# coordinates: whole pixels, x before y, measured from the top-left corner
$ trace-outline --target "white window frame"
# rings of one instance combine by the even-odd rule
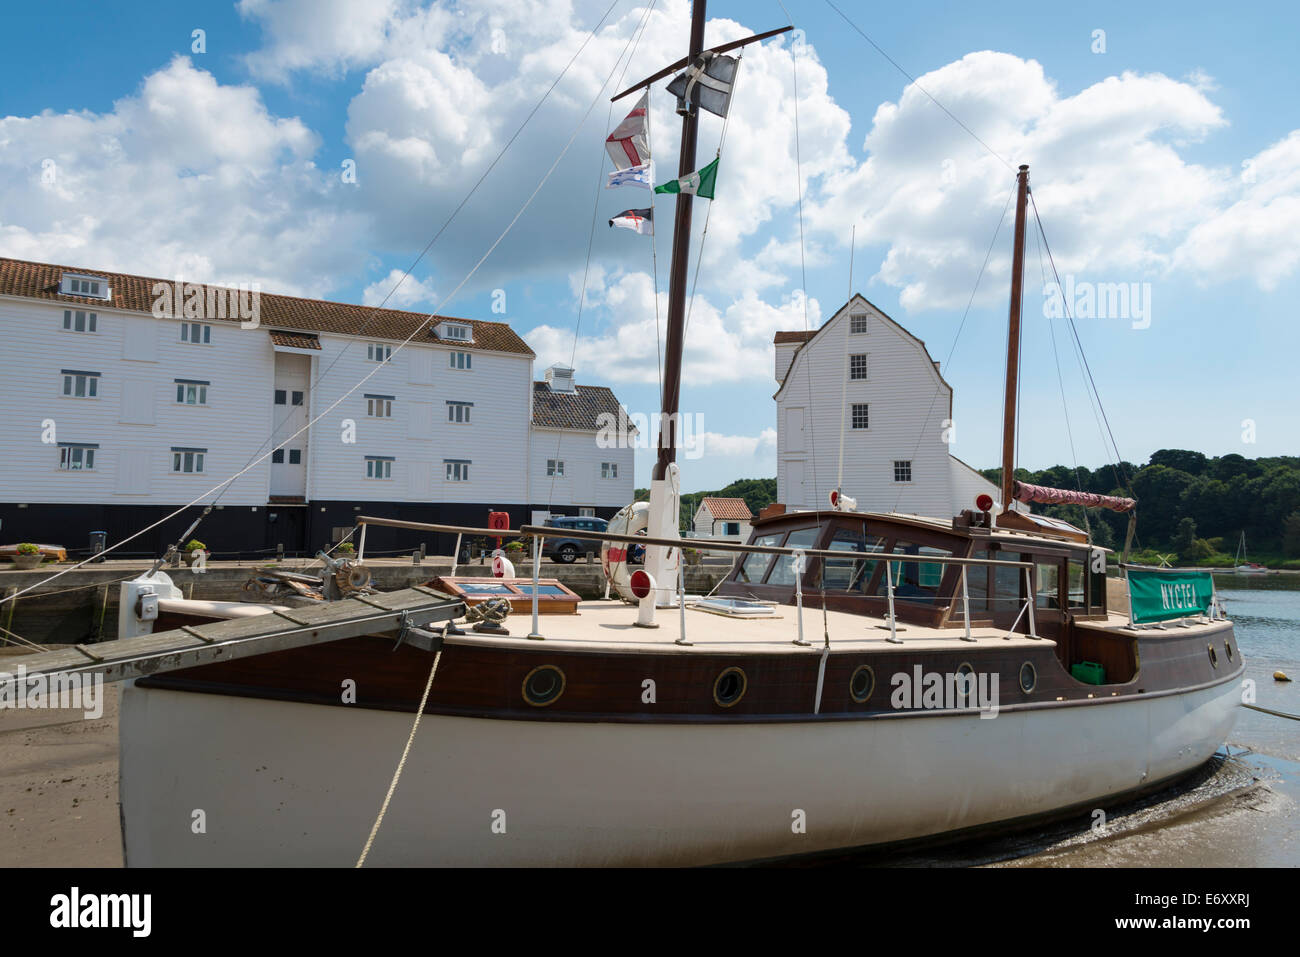
[[[366,479],[371,480],[391,480],[392,465],[395,459],[391,457],[371,456],[366,456]]]
[[[910,484],[913,480],[912,460],[893,460],[894,478],[894,482],[900,484]],[[899,478],[900,472],[906,472],[906,478]]]
[[[172,458],[171,469],[172,474],[203,474],[207,449],[176,447],[171,447]]]
[[[63,331],[85,334],[97,334],[97,313],[92,311],[73,309],[65,309],[62,327]],[[83,328],[77,328],[78,323],[82,324]]]
[[[618,464],[614,462],[601,462],[601,479],[618,479]]]
[[[99,299],[107,301],[111,299],[112,290],[107,280],[103,277],[82,274],[66,273],[61,276],[60,294]]]
[[[850,354],[849,359],[849,378],[853,381],[867,381],[869,374],[869,354],[865,353]]]
[[[392,418],[392,404],[396,397],[392,396],[365,394],[367,405],[367,416],[375,418]]]
[[[449,368],[459,371],[472,371],[472,353],[457,351],[449,352]]]
[[[471,424],[471,411],[474,403],[460,401],[448,400],[446,404],[448,412],[448,422],[454,424]]]
[[[211,345],[211,325],[187,321],[181,323],[180,341],[192,345]]]
[[[868,330],[869,316],[865,313],[858,313],[856,314],[850,314],[850,334],[866,334]]]
[[[564,460],[547,459],[547,477],[565,477],[564,464]]]
[[[469,482],[469,469],[472,464],[472,460],[444,460],[445,472],[445,481],[450,482]]]
[[[210,382],[199,380],[187,380],[177,379],[173,381],[177,388],[176,405],[205,407],[208,405],[207,398],[207,392]]]
[[[853,403],[850,408],[850,429],[858,431],[868,431],[870,428],[870,420],[869,403]],[[857,425],[858,410],[863,409],[864,425]]]
[[[82,443],[59,443],[60,459],[59,464],[59,471],[92,471],[96,468],[94,462],[96,450],[100,447],[96,444]]]
[[[61,396],[79,399],[99,399],[99,384],[102,377],[102,373],[83,370],[61,370],[62,382]],[[81,394],[76,393],[79,385],[81,389]]]
[[[472,325],[463,323],[443,323],[443,338],[454,341],[463,342],[473,342],[473,336]]]
[[[373,342],[367,342],[367,360],[382,363],[390,362],[392,350],[390,346],[383,343]]]

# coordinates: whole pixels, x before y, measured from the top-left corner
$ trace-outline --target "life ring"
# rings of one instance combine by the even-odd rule
[[[623,601],[634,604],[640,603],[631,586],[632,573],[642,567],[646,549],[644,545],[605,541],[601,543],[601,562],[605,577]],[[649,522],[649,503],[643,501],[633,503],[621,509],[609,520],[606,531],[617,535],[646,535]],[[669,568],[675,579],[677,564],[680,559],[680,549],[670,549]]]

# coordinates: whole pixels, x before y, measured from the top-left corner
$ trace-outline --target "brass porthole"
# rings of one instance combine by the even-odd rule
[[[975,691],[974,669],[970,662],[960,664],[955,674],[961,679],[955,683],[955,696],[961,703],[962,708],[967,705],[970,697]]]
[[[733,706],[742,699],[747,689],[747,678],[744,671],[738,667],[733,666],[725,669],[719,674],[715,681],[713,692],[715,703],[721,707],[727,708]]]
[[[1234,652],[1230,641],[1224,640],[1224,646],[1227,657],[1229,661],[1232,661],[1233,659]]]
[[[874,672],[871,666],[864,664],[857,667],[851,676],[849,689],[853,701],[860,704],[867,702],[873,692],[875,683]]]
[[[1022,665],[1019,672],[1019,682],[1021,690],[1027,694],[1032,692],[1036,686],[1037,678],[1036,670],[1034,666],[1031,662],[1026,661]]]
[[[560,697],[565,689],[566,679],[562,670],[552,665],[543,665],[531,670],[522,682],[522,693],[525,700],[532,706],[543,707],[550,705]]]
[[[1216,652],[1212,645],[1207,645],[1207,649],[1211,663],[1214,668],[1218,668],[1218,657]]]

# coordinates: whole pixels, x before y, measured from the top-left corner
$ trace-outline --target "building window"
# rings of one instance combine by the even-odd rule
[[[389,396],[365,394],[367,405],[367,416],[381,418],[390,418],[392,414],[392,402],[395,397]]]
[[[579,507],[579,517],[595,517],[595,507]],[[591,526],[594,523],[585,523],[583,526],[589,530],[601,530]]]
[[[202,473],[204,469],[204,461],[208,449],[176,447],[172,447],[172,473]]]
[[[851,410],[851,427],[854,429],[869,429],[869,407],[867,403],[853,403]]]
[[[292,449],[288,451],[288,462],[292,465],[297,465],[301,464],[301,450],[297,449]]]
[[[380,343],[368,343],[367,348],[367,360],[382,363],[389,361],[391,354],[391,347]]]
[[[391,479],[391,467],[394,459],[390,457],[376,457],[368,456],[365,458],[366,466],[366,479]]]
[[[601,479],[618,479],[618,467],[617,463],[602,462],[601,465]]]
[[[449,401],[447,402],[448,418],[449,422],[461,424],[468,424],[471,420],[471,410],[474,403]]]
[[[549,459],[547,462],[547,476],[555,476],[564,477],[564,460],[559,460]]]
[[[850,356],[850,379],[855,380],[863,380],[867,379],[867,362],[868,358],[867,354],[854,354]]]
[[[283,405],[287,404],[287,391],[278,389],[274,391],[274,404],[279,405]]]
[[[73,295],[108,300],[111,296],[111,290],[106,281],[99,277],[68,275],[63,275],[61,281],[60,293],[66,295]]]
[[[199,380],[186,380],[179,379],[174,380],[176,387],[176,400],[177,404],[194,405],[207,405],[207,389],[210,382]]]
[[[67,331],[97,333],[97,313],[81,310],[65,310],[62,328]]]
[[[472,463],[467,460],[444,460],[446,481],[451,482],[465,482],[469,480],[469,468]]]
[[[450,368],[461,370],[468,370],[472,368],[472,354],[464,352],[453,352],[449,354]]]
[[[740,533],[739,522],[723,522],[723,535],[728,536],[739,536]]]
[[[283,464],[285,460],[285,449],[275,449],[272,454],[271,460],[273,464]]]
[[[211,344],[211,325],[183,322],[181,326],[180,341],[191,344]]]
[[[300,391],[293,391],[291,394],[291,405],[296,406],[302,406],[304,401],[304,392]]]
[[[850,334],[862,334],[867,332],[868,315],[864,314],[851,314],[850,319]]]
[[[96,398],[98,394],[98,384],[101,376],[99,372],[92,372],[76,370],[62,370],[63,381],[62,392],[64,396],[83,398]]]
[[[470,327],[465,325],[448,324],[444,324],[443,328],[444,332],[444,337],[448,339],[467,341],[471,341]]]
[[[912,482],[912,464],[911,460],[894,460],[894,482]]]
[[[95,453],[99,446],[95,444],[67,443],[59,443],[60,459],[59,470],[94,470]]]

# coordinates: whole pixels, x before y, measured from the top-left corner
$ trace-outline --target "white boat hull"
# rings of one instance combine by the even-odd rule
[[[916,838],[1097,802],[1189,770],[1208,759],[1230,733],[1240,698],[1236,681],[1165,697],[1000,713],[994,720],[953,714],[858,720],[731,724],[582,723],[425,716],[368,862],[372,865],[697,865],[793,855]],[[412,714],[135,687],[125,688],[121,708],[121,793],[126,861],[131,866],[349,866],[357,862],[412,726]]]

